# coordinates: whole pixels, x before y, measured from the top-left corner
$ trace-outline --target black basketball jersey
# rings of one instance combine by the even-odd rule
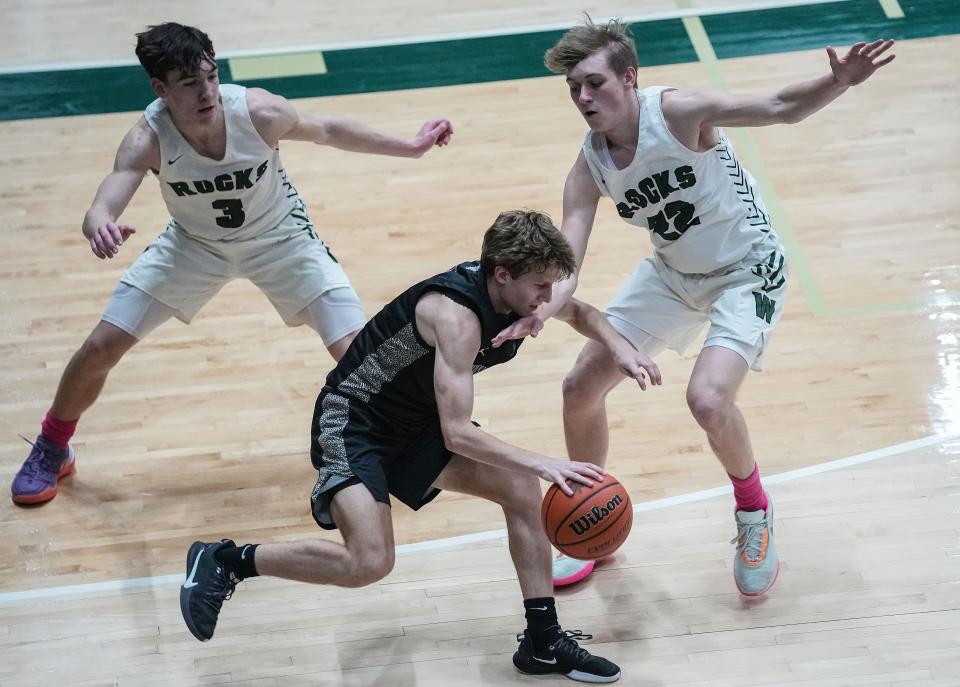
[[[481,347],[474,361],[473,373],[506,362],[515,356],[522,340],[507,341],[497,348],[491,347],[491,339],[505,327],[518,319],[516,314],[501,315],[495,311],[487,289],[487,278],[478,261],[462,263],[445,272],[418,283],[395,298],[365,325],[333,371],[328,375],[324,392],[348,398],[350,419],[355,420],[361,416],[371,431],[397,433],[404,435],[415,433],[427,423],[435,420],[438,412],[434,388],[434,367],[436,350],[423,340],[416,326],[415,308],[421,297],[431,291],[439,292],[471,310],[479,318],[481,326]],[[319,399],[315,412],[320,413]]]

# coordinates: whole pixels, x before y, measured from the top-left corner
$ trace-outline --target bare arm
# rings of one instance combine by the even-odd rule
[[[402,139],[379,132],[358,121],[332,116],[323,116],[299,111],[287,100],[262,89],[247,89],[248,107],[255,127],[268,144],[275,145],[280,140],[296,140],[312,142],[354,152],[406,157],[420,157],[434,146],[442,146],[448,144],[454,129],[448,120],[441,118],[428,120],[412,139]]]
[[[568,279],[558,283],[550,303],[544,304],[538,312],[544,320],[552,316],[563,306],[576,290],[588,243],[601,194],[587,164],[584,154],[581,150],[565,181],[563,197],[563,216],[561,230],[573,250],[577,264],[577,271]]]
[[[467,308],[435,292],[423,297],[417,306],[417,326],[424,339],[436,348],[434,375],[434,385],[442,431],[447,448],[454,453],[480,462],[518,472],[535,474],[547,481],[557,483],[568,494],[572,493],[565,481],[572,480],[591,485],[593,479],[602,479],[603,469],[593,464],[555,459],[511,445],[475,426],[471,421],[474,400],[473,377],[473,363],[481,344],[481,326],[475,314]]]
[[[646,389],[644,370],[650,377],[651,383],[655,385],[661,384],[661,375],[658,367],[649,356],[634,349],[630,343],[611,326],[605,315],[591,305],[571,297],[564,306],[557,312],[556,317],[566,322],[581,334],[604,345],[610,352],[621,373],[636,380],[642,390]]]
[[[543,304],[531,315],[521,318],[498,334],[492,341],[494,347],[501,345],[504,341],[537,335],[542,328],[545,321],[556,314],[572,296],[578,286],[579,272],[582,266],[600,197],[600,192],[591,174],[584,156],[581,151],[566,179],[563,196],[563,218],[561,230],[573,249],[578,268],[571,276],[555,284],[551,302]]]
[[[892,61],[896,55],[881,56],[894,44],[893,40],[878,40],[869,44],[857,43],[841,58],[831,46],[827,48],[831,72],[821,77],[788,85],[776,93],[764,95],[740,95],[714,90],[684,91],[668,91],[663,94],[663,112],[671,131],[682,143],[695,150],[702,149],[698,142],[703,129],[721,126],[752,127],[799,122],[823,108],[845,92],[849,87],[863,82],[878,69]]]
[[[93,253],[102,259],[112,258],[129,235],[135,232],[135,228],[130,225],[116,223],[139,187],[148,170],[160,167],[159,144],[155,134],[142,117],[135,126],[126,134],[117,151],[113,169],[102,181],[84,218],[82,232],[89,241]]]

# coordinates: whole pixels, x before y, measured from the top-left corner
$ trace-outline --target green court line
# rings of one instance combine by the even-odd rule
[[[704,15],[692,23],[678,18],[634,22],[630,26],[637,43],[639,61],[643,67],[695,62],[698,58],[687,28],[699,23],[710,40],[715,59],[770,54],[848,44],[869,37],[877,36],[901,39],[960,34],[960,2],[956,0],[898,0],[905,17],[890,18],[879,0],[844,0],[835,2]],[[289,98],[313,97],[443,86],[549,76],[542,62],[543,53],[563,34],[562,29],[519,34],[432,41],[410,44],[328,50],[322,54],[327,73],[276,70],[245,75],[242,65],[236,76],[231,69],[232,60],[219,60],[222,81],[262,87]],[[0,121],[17,119],[140,111],[155,97],[139,65],[0,73]]]
[[[630,27],[636,42],[641,67],[700,62],[713,86],[727,88],[720,60],[845,45],[876,37],[904,39],[960,34],[960,0],[846,0],[837,2],[635,22]],[[432,41],[422,43],[226,59],[218,61],[222,81],[262,87],[289,98],[312,97],[444,86],[549,76],[542,62],[543,53],[561,37],[563,29],[512,35]],[[141,68],[129,65],[0,74],[0,121],[142,110],[155,96]],[[960,302],[960,295],[948,294],[917,301],[838,307],[827,306],[806,255],[779,200],[753,137],[745,129],[730,132],[760,188],[776,229],[788,250],[791,266],[811,310],[816,316],[848,316],[946,307]],[[692,9],[691,0],[677,0],[678,7]]]
[[[327,74],[327,68],[322,52],[307,52],[227,58],[227,60],[233,79],[239,81]]]
[[[841,46],[876,37],[904,40],[960,33],[960,2],[956,0],[900,0],[899,4],[905,14],[903,18],[889,18],[878,0],[852,0],[845,2],[815,5],[772,8],[763,11],[739,12],[703,16],[702,21],[718,58],[722,59],[805,50],[822,49],[828,45]]]

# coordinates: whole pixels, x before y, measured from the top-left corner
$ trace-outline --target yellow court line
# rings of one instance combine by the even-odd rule
[[[236,80],[246,80],[327,74],[327,70],[322,51],[306,52],[229,58],[228,62],[232,78]]]
[[[717,57],[707,35],[706,31],[699,16],[693,16],[691,17],[684,17],[681,19],[684,26],[691,41],[692,45],[699,60],[704,66],[717,64]]]
[[[739,129],[730,131],[736,146],[742,153],[748,168],[760,187],[760,191],[772,219],[772,225],[783,242],[789,257],[791,270],[798,279],[807,304],[813,314],[819,316],[827,315],[828,311],[823,296],[810,265],[776,193],[771,177],[766,172],[758,148],[748,130]],[[684,17],[682,21],[695,52],[712,85],[717,88],[727,90],[726,82],[719,62],[702,22],[699,17]],[[677,4],[682,8],[688,6],[688,0],[678,0]]]

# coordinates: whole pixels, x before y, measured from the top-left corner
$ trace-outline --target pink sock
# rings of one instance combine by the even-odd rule
[[[735,477],[728,475],[730,477],[733,487],[737,510],[750,511],[766,510],[768,503],[760,480],[759,469],[760,468],[756,467],[750,476],[744,479],[739,479]]]
[[[70,439],[74,434],[78,423],[78,419],[69,421],[59,419],[53,415],[52,411],[49,410],[41,424],[41,431],[44,436],[59,447],[66,448]]]

